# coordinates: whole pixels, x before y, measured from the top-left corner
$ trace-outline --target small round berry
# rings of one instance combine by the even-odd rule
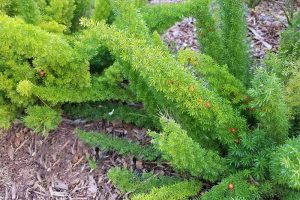
[[[236,133],[236,129],[233,127],[231,128],[230,129],[231,133],[234,134]]]
[[[228,189],[231,190],[233,190],[234,189],[234,185],[231,183],[228,184]]]
[[[206,102],[205,105],[208,109],[209,108],[211,107],[211,103],[210,102]]]
[[[42,71],[39,71],[39,76],[43,78],[43,76],[44,78],[46,74],[44,70],[40,70]]]

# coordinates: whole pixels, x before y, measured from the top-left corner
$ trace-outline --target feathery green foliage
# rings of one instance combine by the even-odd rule
[[[48,107],[44,106],[35,106],[27,108],[26,113],[27,111],[27,115],[23,120],[26,126],[33,129],[34,131],[38,133],[42,133],[43,135],[47,135],[49,131],[54,130],[58,125],[61,121],[60,113]]]
[[[95,0],[95,8],[93,14],[93,19],[99,21],[103,20],[107,20],[109,16],[111,13],[112,9],[111,7],[110,0]]]
[[[75,2],[75,0],[50,0],[49,3],[49,4],[45,9],[47,16],[54,20],[60,24],[64,25],[68,28],[70,28],[72,24],[72,21],[74,16],[74,12],[76,7]]]
[[[95,147],[99,146],[99,148],[105,151],[115,151],[119,154],[124,155],[132,155],[139,159],[144,159],[149,161],[153,161],[159,158],[160,157],[160,153],[153,148],[152,145],[148,146],[142,146],[137,143],[133,142],[131,142],[123,138],[114,137],[113,135],[109,135],[104,133],[98,133],[88,132],[81,130],[77,129],[76,131],[80,138],[82,140],[90,145]]]
[[[210,57],[206,55],[197,53],[197,52],[190,50],[179,51],[179,60],[181,64],[187,67],[190,67],[192,71],[202,84],[222,97],[227,99],[233,103],[238,103],[244,100],[246,92],[246,90],[242,82],[237,79],[228,71],[228,67],[226,65],[220,66]]]
[[[167,29],[169,28],[177,22],[181,20],[185,17],[186,17],[190,16],[191,12],[191,2],[187,1],[180,3],[167,4],[169,3],[154,5],[148,5],[141,8],[141,11],[144,19],[150,31],[156,31],[160,33],[162,33]]]
[[[164,159],[169,161],[171,166],[181,172],[187,172],[194,176],[201,176],[205,179],[212,181],[217,180],[220,176],[226,169],[225,161],[215,152],[210,151],[202,148],[190,138],[184,130],[177,124],[173,120],[162,117],[160,120],[164,131],[160,134],[153,132],[148,133],[153,137],[152,142],[156,148],[161,151]]]
[[[35,0],[15,0],[15,4],[16,4],[15,10],[16,14],[22,17],[27,23],[36,24],[40,22],[41,16],[40,11],[38,5]]]
[[[280,144],[284,143],[287,138],[288,134],[289,125],[288,118],[288,109],[285,103],[283,92],[283,88],[279,79],[275,75],[264,70],[257,70],[253,80],[252,81],[252,86],[249,90],[249,93],[251,101],[250,106],[254,108],[254,115],[258,122],[260,127],[266,131],[273,139],[276,143]]]
[[[196,79],[180,65],[172,56],[167,54],[166,52],[147,44],[145,40],[132,39],[131,37],[126,38],[126,33],[115,28],[108,28],[104,23],[98,23],[96,26],[85,33],[86,40],[94,39],[99,44],[103,42],[110,50],[114,56],[116,56],[123,62],[130,64],[132,73],[137,73],[136,77],[142,77],[147,86],[157,96],[151,96],[151,102],[155,101],[155,104],[162,108],[178,110],[178,113],[182,113],[180,122],[188,122],[183,127],[189,131],[197,141],[207,145],[208,138],[216,139],[226,145],[234,145],[234,139],[230,133],[230,128],[235,126],[237,134],[244,135],[246,126],[245,122],[231,106],[217,95],[203,86],[199,85]],[[191,121],[198,122],[190,124]],[[191,127],[195,132],[190,131]],[[138,49],[133,47],[139,46]],[[192,92],[189,88],[193,88]],[[141,89],[139,92],[143,92]],[[147,57],[144,56],[146,53]]]
[[[245,83],[247,83],[249,67],[249,58],[247,40],[246,42],[247,34],[247,28],[246,23],[244,6],[242,0],[218,0],[220,6],[221,16],[221,24],[222,40],[224,43],[224,50],[223,55],[224,53],[225,64],[227,64],[230,72],[238,79],[239,79]]]
[[[280,43],[280,55],[285,57],[292,56],[299,59],[300,53],[300,12],[296,14],[295,15],[294,21],[293,21],[291,26],[290,26],[281,34]]]
[[[200,200],[217,200],[221,199],[224,200],[239,199],[239,198],[247,200],[251,200],[260,199],[259,189],[255,184],[251,183],[248,181],[249,177],[249,172],[247,171],[242,171],[237,174],[234,174],[224,179],[217,185],[210,189],[210,190],[200,197]]]
[[[213,13],[210,12],[211,1],[209,0],[194,0],[193,16],[195,17],[196,21],[197,33],[198,41],[200,45],[201,51],[207,55],[211,56],[212,58],[220,64],[225,64],[224,55],[223,56],[224,50],[224,46],[219,29],[219,27],[217,27],[216,22],[214,18]]]
[[[300,137],[290,140],[285,144],[280,147],[272,154],[272,158],[270,167],[271,171],[271,176],[274,181],[279,183],[280,184],[288,185],[289,187],[293,189],[300,190],[300,159],[299,161],[300,155]]]
[[[73,105],[67,105],[64,109],[67,113],[69,115],[75,118],[82,118],[92,120],[100,120],[104,119],[110,121],[117,120],[121,120],[127,123],[135,124],[140,127],[143,127],[151,129],[155,129],[157,126],[153,122],[152,118],[157,116],[152,116],[147,113],[144,109],[142,109],[127,105],[123,105],[119,103],[103,102],[96,102],[96,103]]]
[[[183,200],[196,195],[199,190],[201,189],[202,185],[198,181],[190,180],[192,181],[187,180],[175,184],[173,185],[166,186],[159,188],[153,188],[149,194],[144,194],[136,195],[132,197],[132,200],[163,200],[167,199],[172,200]]]
[[[257,129],[248,134],[243,136],[239,141],[239,145],[233,146],[229,151],[228,160],[232,167],[241,168],[245,168],[249,169],[254,177],[258,180],[263,180],[268,178],[269,172],[269,165],[271,154],[274,150],[275,144],[273,140],[264,130]]]
[[[156,175],[151,172],[144,172],[141,174],[139,174],[133,171],[125,169],[119,168],[111,168],[108,173],[108,177],[112,182],[120,191],[124,193],[128,193],[128,192],[136,194],[141,193],[145,193],[149,192],[154,188],[160,188],[160,187],[169,185],[174,184],[182,180],[179,178],[168,176],[160,176]]]

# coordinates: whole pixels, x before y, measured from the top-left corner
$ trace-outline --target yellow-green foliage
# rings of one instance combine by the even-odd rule
[[[178,58],[182,65],[183,65],[190,69],[199,80],[199,82],[222,97],[225,98],[234,103],[238,103],[245,99],[246,93],[246,89],[241,81],[233,76],[228,70],[228,68],[226,65],[222,66],[218,65],[212,58],[206,55],[197,53],[197,52],[190,50],[179,51],[179,58]]]
[[[184,200],[196,195],[199,190],[201,189],[202,185],[197,181],[190,181],[186,180],[175,184],[174,185],[166,186],[159,188],[153,188],[149,194],[143,194],[137,195],[132,197],[132,200],[167,200],[165,199],[172,200]]]
[[[186,131],[181,128],[180,125],[176,124],[173,120],[162,117],[161,122],[164,131],[160,134],[153,132],[149,133],[153,138],[152,142],[156,148],[162,152],[163,158],[169,161],[171,166],[181,172],[185,172],[189,173],[194,176],[201,176],[205,179],[212,181],[217,180],[220,176],[226,169],[225,161],[215,152],[210,151],[202,148],[196,143],[187,135]]]
[[[279,183],[280,184],[287,185],[291,188],[293,189],[300,190],[300,159],[299,161],[300,155],[300,137],[293,139],[287,141],[287,143],[278,148],[273,154],[271,163],[270,167],[271,171],[271,176],[275,182]]]
[[[190,16],[191,12],[191,7],[192,3],[188,1],[184,1],[184,2],[170,4],[164,3],[166,4],[148,5],[147,5],[141,8],[141,11],[144,19],[147,24],[148,28],[152,31],[157,31],[160,33],[164,33],[162,32],[169,28],[177,22],[186,17]]]
[[[68,28],[70,28],[72,24],[72,20],[74,16],[74,11],[76,7],[75,4],[75,0],[50,0],[49,3],[49,4],[45,9],[47,15],[52,19],[59,23],[64,25]]]
[[[46,136],[48,132],[56,128],[61,121],[61,118],[60,113],[48,107],[44,106],[33,106],[26,109],[27,116],[23,120],[26,126],[33,129],[35,132],[40,133]]]
[[[109,16],[110,15],[112,10],[110,2],[110,0],[95,0],[95,7],[93,15],[93,19],[99,21],[103,20],[107,20]]]
[[[98,24],[85,33],[85,41],[95,40],[94,44],[103,44],[109,48],[112,54],[122,61],[121,62],[130,64],[130,73],[136,73],[136,77],[142,78],[148,88],[155,92],[156,96],[151,96],[151,100],[163,108],[167,108],[171,110],[177,110],[177,114],[182,113],[178,122],[186,122],[183,127],[187,129],[194,139],[198,142],[206,145],[216,139],[226,145],[234,145],[234,138],[230,132],[230,128],[235,127],[237,135],[241,135],[245,133],[246,126],[245,122],[230,105],[213,92],[198,83],[198,82],[191,73],[186,71],[184,67],[178,64],[177,60],[174,59],[173,56],[158,48],[150,45],[144,39],[134,39],[130,37],[126,37],[126,33],[118,30],[114,27],[110,28],[106,25],[102,23]],[[129,81],[137,81],[131,79]],[[141,89],[139,92],[143,92]]]

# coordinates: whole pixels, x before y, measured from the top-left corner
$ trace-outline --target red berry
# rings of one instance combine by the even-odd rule
[[[206,102],[205,105],[207,108],[210,108],[211,106],[210,102]]]
[[[229,190],[233,190],[234,188],[234,186],[231,182],[229,185],[228,183],[228,188]]]
[[[234,134],[236,133],[236,129],[232,127],[233,128],[230,128],[231,133]]]
[[[40,77],[43,77],[41,78],[45,77],[46,74],[44,70],[41,70],[39,73]]]

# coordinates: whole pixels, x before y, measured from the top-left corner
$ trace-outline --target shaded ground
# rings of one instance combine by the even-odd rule
[[[15,124],[4,136],[0,141],[0,199],[79,199],[99,199],[104,200],[126,199],[126,195],[122,196],[118,190],[114,188],[107,178],[107,171],[112,167],[118,166],[143,171],[152,171],[156,174],[171,174],[170,170],[163,166],[159,166],[141,161],[134,163],[132,157],[123,157],[111,152],[100,152],[102,158],[97,161],[97,170],[91,170],[87,162],[87,158],[94,158],[96,153],[95,150],[81,142],[74,133],[74,129],[77,127],[87,130],[105,131],[115,137],[122,133],[129,139],[138,141],[145,144],[149,142],[145,136],[146,130],[116,121],[110,123],[102,121],[90,123],[84,123],[78,124],[78,122],[65,119],[63,123],[59,126],[58,130],[52,133],[45,139],[39,135],[33,133],[32,131],[20,124]]]
[[[117,135],[124,132],[126,137],[130,139],[139,141],[144,144],[149,142],[145,136],[146,130],[142,129],[116,121],[112,123],[101,121],[92,123],[79,121],[64,120],[56,132],[52,133],[45,139],[19,124],[15,124],[12,129],[5,133],[0,140],[0,200],[5,199],[71,199],[78,200],[91,199],[108,200],[127,199],[127,195],[122,196],[118,190],[114,188],[107,178],[107,173],[108,169],[114,166],[121,166],[134,169],[153,171],[157,174],[171,174],[170,170],[163,166],[158,166],[140,161],[134,163],[130,157],[123,157],[111,152],[100,152],[103,158],[97,162],[98,166],[96,170],[91,170],[87,162],[87,158],[95,156],[95,150],[87,146],[80,141],[74,133],[74,128],[79,127],[90,130],[97,130]],[[256,59],[261,59],[268,50],[276,51],[278,47],[278,39],[279,33],[283,30],[286,25],[286,20],[280,6],[282,1],[270,0],[262,3],[253,10],[249,11],[247,18],[249,35],[251,42],[251,50]],[[199,49],[195,34],[194,19],[189,18],[178,23],[162,36],[168,45],[176,50],[182,48],[191,48],[195,50]],[[153,3],[170,1],[172,0],[152,0]],[[180,0],[173,0],[173,2]]]

